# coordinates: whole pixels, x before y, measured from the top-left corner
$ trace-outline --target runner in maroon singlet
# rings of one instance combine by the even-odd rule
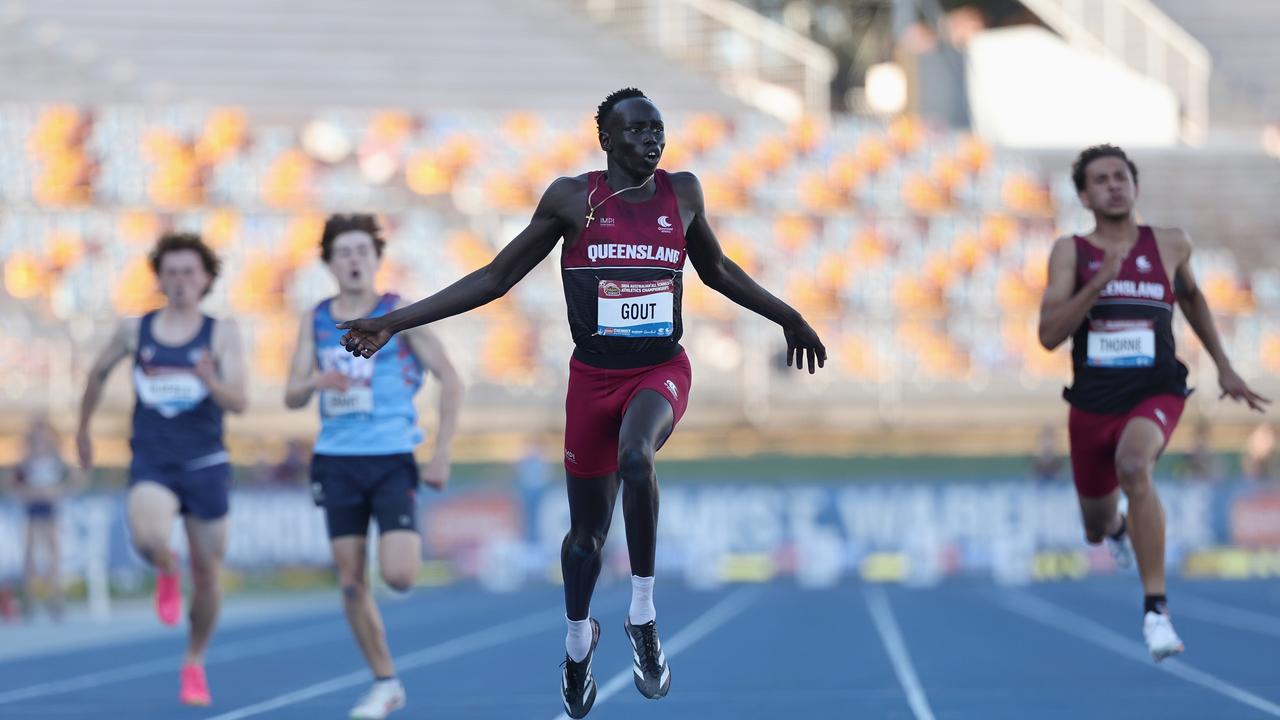
[[[1104,145],[1085,149],[1073,165],[1073,180],[1083,205],[1094,213],[1096,227],[1089,235],[1059,238],[1050,255],[1048,282],[1041,307],[1039,340],[1050,351],[1071,337],[1074,381],[1063,393],[1070,405],[1069,426],[1072,465],[1087,541],[1093,545],[1106,541],[1120,565],[1131,564],[1135,553],[1144,591],[1144,638],[1157,662],[1184,649],[1168,618],[1165,593],[1165,517],[1152,478],[1154,466],[1178,423],[1188,393],[1186,367],[1176,358],[1172,322],[1175,300],[1218,368],[1222,397],[1230,396],[1261,412],[1268,400],[1253,392],[1233,369],[1223,349],[1208,306],[1190,270],[1191,243],[1185,231],[1138,225],[1134,209],[1137,193],[1137,169],[1120,148]],[[1119,491],[1123,490],[1128,500],[1128,516],[1118,513]]]
[[[607,156],[606,170],[554,181],[546,190],[529,224],[492,262],[429,298],[382,316],[347,322],[343,345],[353,353],[368,356],[383,346],[394,333],[462,313],[503,296],[564,239],[561,262],[570,327],[576,347],[571,361],[566,413],[565,462],[571,526],[561,549],[568,627],[561,689],[566,713],[577,719],[589,712],[597,692],[590,666],[600,630],[588,610],[617,493],[621,485],[633,585],[632,604],[624,625],[633,648],[635,685],[646,698],[663,698],[670,685],[670,670],[658,639],[652,599],[658,499],[653,456],[670,435],[687,406],[691,380],[690,364],[680,345],[682,271],[687,256],[704,284],[783,327],[789,364],[814,372],[827,358],[821,340],[798,312],[762,288],[722,252],[706,218],[700,182],[691,172],[668,173],[657,168],[665,143],[662,116],[651,101],[632,87],[611,94],[601,103],[596,116],[600,146]]]

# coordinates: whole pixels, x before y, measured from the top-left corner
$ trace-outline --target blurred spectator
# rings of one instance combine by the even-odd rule
[[[1276,460],[1275,455],[1277,437],[1275,429],[1271,424],[1261,423],[1249,436],[1242,461],[1242,473],[1246,479],[1257,481],[1270,481],[1276,479]]]
[[[47,592],[49,614],[56,620],[61,619],[64,606],[64,592],[62,584],[57,514],[59,503],[70,491],[80,489],[84,483],[84,473],[68,467],[59,453],[60,439],[44,416],[36,416],[31,422],[25,437],[24,454],[9,478],[10,489],[25,507],[27,519],[23,566],[23,611],[29,615],[34,612],[34,604],[42,589]],[[44,572],[40,571],[39,555],[44,552]]]
[[[1179,461],[1174,474],[1181,479],[1209,482],[1219,482],[1225,478],[1225,466],[1221,458],[1213,452],[1210,441],[1211,427],[1207,418],[1201,417],[1195,425],[1193,443],[1191,448]]]
[[[1066,465],[1066,460],[1059,449],[1056,428],[1051,424],[1047,424],[1042,427],[1037,444],[1037,450],[1032,462],[1032,470],[1034,479],[1041,483],[1053,483],[1058,481]]]

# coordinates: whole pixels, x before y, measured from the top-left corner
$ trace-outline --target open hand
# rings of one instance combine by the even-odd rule
[[[825,347],[816,333],[803,319],[799,318],[795,324],[784,326],[784,334],[787,344],[787,367],[795,366],[798,370],[804,370],[806,354],[810,374],[815,374],[817,367],[825,367],[826,353]]]
[[[1265,405],[1270,404],[1271,400],[1260,395],[1250,389],[1244,381],[1232,368],[1229,367],[1219,373],[1219,381],[1222,392],[1220,399],[1230,396],[1233,400],[1246,402],[1251,409],[1260,412],[1265,412]]]
[[[349,331],[339,340],[343,347],[354,355],[361,356],[366,358],[370,357],[385,345],[394,334],[385,327],[384,321],[379,318],[362,318],[340,323],[336,327]]]

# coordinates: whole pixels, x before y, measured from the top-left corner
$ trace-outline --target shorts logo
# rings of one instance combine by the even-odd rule
[[[577,462],[575,453],[571,451],[566,449],[565,454],[566,459],[570,462],[576,464]]]
[[[610,282],[605,282],[602,286],[602,290],[607,297],[619,297],[621,294],[620,288],[616,283]]]
[[[666,388],[671,394],[673,398],[678,400],[678,390],[676,384],[671,380],[669,379],[664,381],[664,384]]]
[[[410,525],[410,517],[407,515],[401,515],[399,518],[400,525],[406,527]]]
[[[1160,409],[1158,408],[1154,410],[1154,414],[1161,424],[1167,426],[1167,418],[1165,413]]]
[[[1142,273],[1148,273],[1152,271],[1153,266],[1149,259],[1144,255],[1139,255],[1135,261],[1138,271]]]
[[[322,482],[313,482],[311,485],[311,491],[314,503],[320,504],[324,502],[324,490]]]

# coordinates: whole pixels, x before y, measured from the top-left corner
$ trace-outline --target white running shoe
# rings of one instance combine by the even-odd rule
[[[1134,555],[1131,542],[1128,533],[1126,532],[1117,540],[1108,535],[1105,539],[1105,543],[1118,569],[1125,570],[1131,568],[1134,564]]]
[[[376,681],[351,710],[349,716],[353,720],[383,720],[392,712],[404,707],[406,703],[406,696],[402,683],[397,680]]]
[[[1163,613],[1147,612],[1144,617],[1143,632],[1146,643],[1155,661],[1159,662],[1164,659],[1180,654],[1185,650],[1184,645],[1176,633],[1168,615]]]

